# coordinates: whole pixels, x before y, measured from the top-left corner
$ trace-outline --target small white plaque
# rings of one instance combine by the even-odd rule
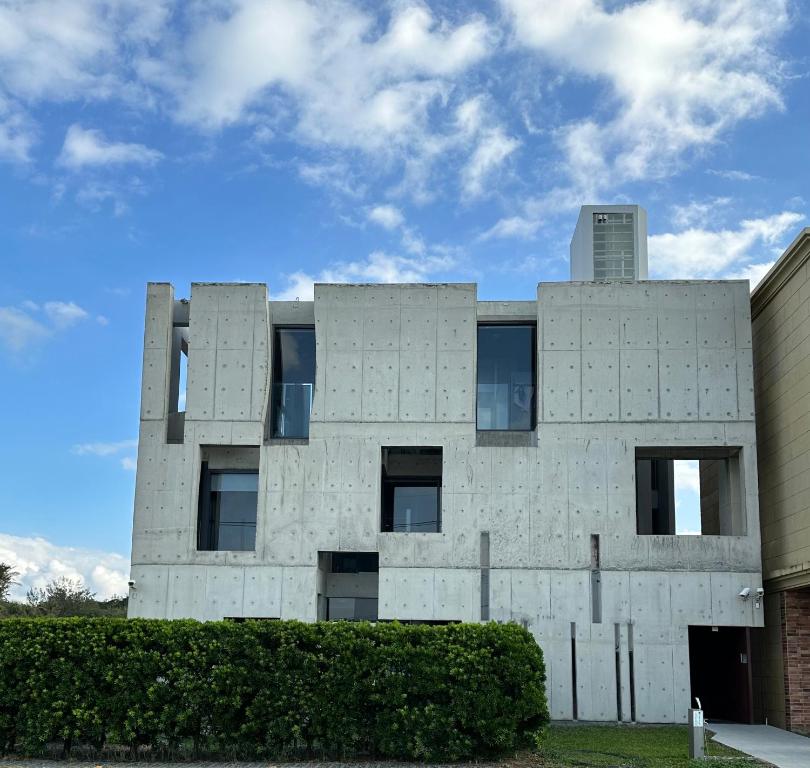
[[[704,718],[702,710],[693,710],[693,727],[698,728],[704,727]]]

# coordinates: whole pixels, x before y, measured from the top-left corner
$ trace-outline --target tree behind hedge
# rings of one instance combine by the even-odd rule
[[[0,746],[33,755],[42,754],[49,743],[60,742],[67,752],[80,743],[100,750],[105,743],[151,748],[154,754],[276,758],[303,754],[336,757],[367,755],[398,759],[455,760],[504,754],[533,745],[548,720],[543,657],[531,634],[517,625],[451,625],[439,627],[337,622],[310,624],[295,622],[212,622],[99,619],[10,619],[0,623]]]

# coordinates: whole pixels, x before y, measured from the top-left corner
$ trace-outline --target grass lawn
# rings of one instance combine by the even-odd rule
[[[548,730],[541,748],[527,761],[538,768],[561,768],[593,766],[603,768],[706,768],[710,765],[726,768],[762,768],[765,764],[717,743],[708,741],[708,761],[690,761],[688,756],[687,726],[623,726],[551,725]]]

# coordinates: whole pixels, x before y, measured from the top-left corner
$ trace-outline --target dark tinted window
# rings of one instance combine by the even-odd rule
[[[315,375],[315,332],[313,327],[277,327],[274,334],[272,401],[272,436],[276,438],[305,438],[309,436],[309,424]]]
[[[535,404],[536,392],[535,369],[535,338],[536,330],[534,325],[479,325],[478,330],[477,414],[477,430],[529,430],[535,427]]]
[[[374,552],[348,553],[344,552],[333,552],[331,558],[331,573],[374,573],[379,572],[378,553]]]
[[[384,448],[382,474],[382,532],[441,532],[441,514],[442,448]]]
[[[258,488],[258,472],[224,471],[209,471],[205,463],[202,468],[199,507],[198,536],[198,550],[211,550],[252,551],[255,547]]]

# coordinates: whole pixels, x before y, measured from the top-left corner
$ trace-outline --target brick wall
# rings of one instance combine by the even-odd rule
[[[785,687],[786,729],[810,736],[810,589],[795,589],[781,592],[782,643]]]

